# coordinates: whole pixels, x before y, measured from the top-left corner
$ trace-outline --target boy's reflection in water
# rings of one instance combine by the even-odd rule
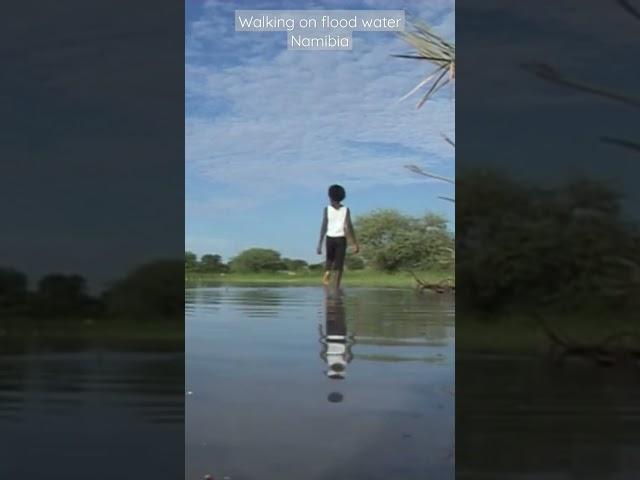
[[[321,345],[322,343],[321,357],[327,364],[326,375],[332,379],[344,379],[346,375],[346,366],[352,360],[353,356],[351,348],[353,341],[347,333],[345,309],[343,298],[343,294],[341,290],[327,288],[325,291],[325,320],[324,325],[320,325]]]

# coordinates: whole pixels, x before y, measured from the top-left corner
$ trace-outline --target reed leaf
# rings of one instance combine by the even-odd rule
[[[393,57],[426,61],[436,66],[436,70],[431,73],[407,94],[403,96],[403,100],[412,95],[422,88],[428,88],[417,104],[416,108],[420,108],[443,87],[455,79],[455,45],[445,40],[434,32],[428,25],[421,21],[412,22],[413,30],[399,33],[400,37],[408,44],[415,49],[415,53],[393,55]]]
[[[404,167],[417,174],[428,177],[443,181],[448,183],[455,184],[454,180],[450,178],[435,174],[425,171],[421,168],[415,165],[407,165]]]

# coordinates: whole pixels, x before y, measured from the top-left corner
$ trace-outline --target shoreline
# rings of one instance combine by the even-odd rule
[[[39,351],[64,352],[85,351],[97,348],[116,351],[137,352],[183,352],[185,335],[183,322],[163,320],[141,322],[132,320],[111,318],[81,319],[13,317],[2,319],[0,323],[0,345],[3,355],[14,353],[35,353]]]
[[[254,273],[232,273],[226,274],[185,272],[185,288],[191,288],[201,286],[215,286],[219,285],[240,286],[258,285],[287,286],[322,286],[322,272]],[[346,271],[342,278],[342,286],[349,287],[375,287],[416,289],[418,285],[415,279],[408,272],[388,273],[367,270],[358,270],[354,271]],[[453,273],[447,272],[433,272],[418,272],[417,274],[422,280],[433,283],[443,282],[449,285],[454,285]]]

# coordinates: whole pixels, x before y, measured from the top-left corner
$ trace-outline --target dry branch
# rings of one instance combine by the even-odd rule
[[[629,363],[640,366],[640,334],[633,332],[620,332],[607,336],[598,342],[584,343],[575,341],[553,329],[549,325],[542,317],[536,315],[536,320],[548,339],[552,348],[561,352],[553,355],[556,362],[561,363],[569,357],[576,357],[590,360],[601,366],[612,366],[618,364]],[[636,341],[635,345],[623,345],[620,341],[624,339]]]

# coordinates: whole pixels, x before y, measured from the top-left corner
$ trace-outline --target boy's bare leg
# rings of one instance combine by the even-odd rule
[[[329,285],[330,281],[330,277],[331,273],[330,270],[326,270],[324,274],[322,280],[323,285]]]

